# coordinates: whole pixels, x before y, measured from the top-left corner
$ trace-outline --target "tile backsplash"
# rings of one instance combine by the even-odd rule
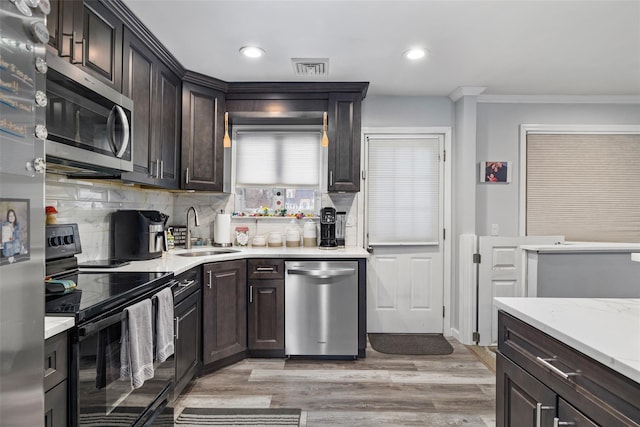
[[[143,188],[106,180],[91,180],[69,179],[61,175],[48,173],[45,182],[45,204],[56,207],[58,223],[78,223],[83,252],[78,255],[79,262],[107,258],[109,254],[109,232],[110,214],[119,209],[134,209],[157,210],[169,216],[168,225],[186,225],[186,212],[192,205],[198,212],[200,227],[195,227],[191,222],[192,236],[214,241],[214,224],[217,213],[222,212],[231,213],[234,205],[233,195],[225,193],[203,193],[173,192]],[[249,226],[249,237],[274,231],[285,233],[287,228],[293,225],[299,227],[301,236],[304,220],[296,220],[292,223],[291,218],[232,218],[231,227],[231,241],[235,244],[235,226]],[[355,223],[357,208],[357,194],[322,194],[322,206],[333,206],[339,211],[346,211],[351,220],[346,229],[346,246],[355,245],[357,240]],[[313,220],[319,225],[319,218]]]

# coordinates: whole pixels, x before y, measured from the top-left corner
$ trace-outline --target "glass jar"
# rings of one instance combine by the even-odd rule
[[[237,245],[240,246],[247,246],[249,238],[248,234],[249,228],[245,226],[243,227],[237,227],[235,228]]]

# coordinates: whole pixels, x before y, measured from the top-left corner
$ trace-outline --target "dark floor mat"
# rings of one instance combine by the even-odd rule
[[[412,355],[444,355],[453,353],[453,348],[450,343],[446,340],[442,334],[395,334],[369,333],[368,335],[370,344],[373,349],[379,352],[389,354]]]

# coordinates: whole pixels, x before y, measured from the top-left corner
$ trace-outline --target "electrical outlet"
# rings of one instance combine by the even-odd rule
[[[491,227],[491,235],[494,236],[498,236],[499,234],[499,228],[498,224],[492,224]]]

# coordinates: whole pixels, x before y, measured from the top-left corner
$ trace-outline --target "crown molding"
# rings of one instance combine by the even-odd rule
[[[465,96],[477,96],[484,92],[488,87],[465,86],[461,86],[463,87],[459,87],[450,94],[449,97],[453,102],[457,102],[460,99]]]
[[[640,96],[636,95],[479,95],[477,101],[479,103],[529,103],[534,104],[538,103],[543,104],[640,104]]]

